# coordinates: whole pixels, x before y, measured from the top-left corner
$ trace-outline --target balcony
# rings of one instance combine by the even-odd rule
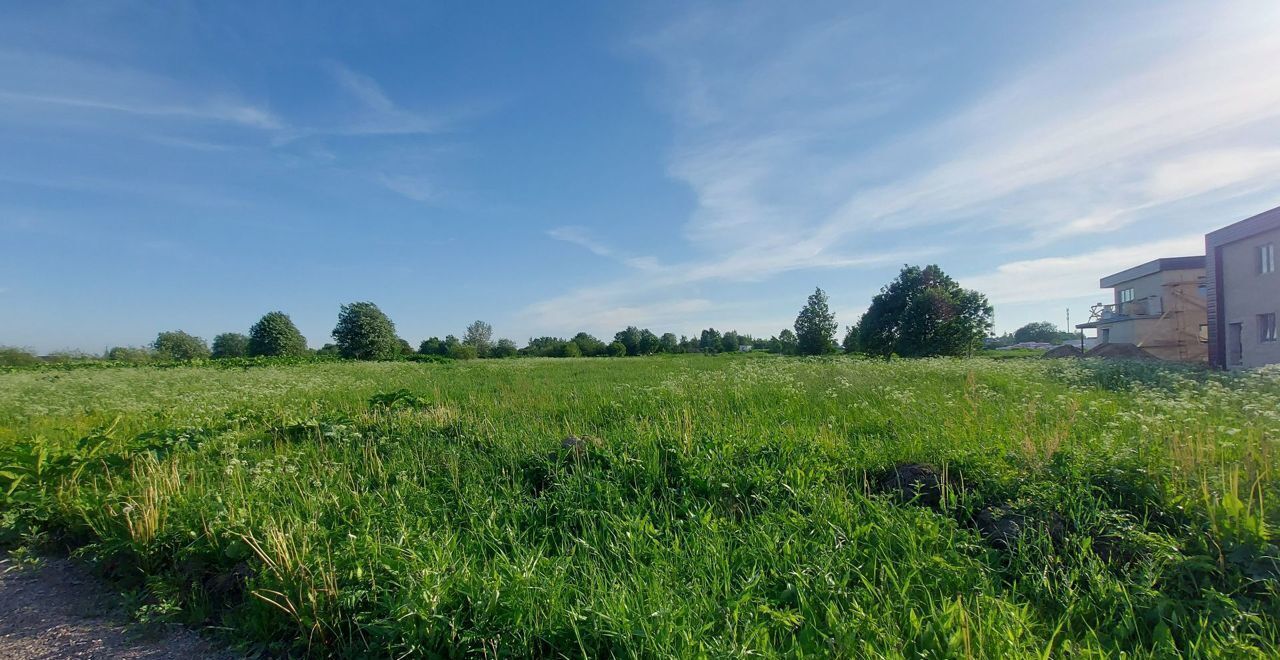
[[[1152,296],[1116,304],[1102,304],[1096,305],[1092,308],[1089,322],[1078,325],[1077,328],[1095,328],[1103,324],[1120,322],[1135,319],[1160,317],[1163,313],[1162,299],[1158,296]]]

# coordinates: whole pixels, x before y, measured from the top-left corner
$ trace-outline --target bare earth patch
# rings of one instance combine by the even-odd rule
[[[176,659],[190,660],[236,657],[215,648],[192,631],[180,626],[146,627],[130,626],[118,603],[118,597],[111,593],[100,580],[70,560],[47,557],[38,567],[18,566],[8,557],[0,554],[0,658],[24,660],[71,658]]]

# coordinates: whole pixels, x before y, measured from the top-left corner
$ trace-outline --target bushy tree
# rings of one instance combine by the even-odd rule
[[[585,332],[579,332],[571,341],[577,345],[582,355],[590,357],[597,357],[606,355],[608,348],[604,342],[593,336]]]
[[[106,353],[104,357],[108,360],[113,361],[133,363],[137,364],[148,362],[153,358],[151,352],[148,348],[142,347],[122,347],[118,346],[110,348]]]
[[[627,355],[627,347],[620,341],[615,341],[608,346],[608,355],[611,357],[622,357]]]
[[[721,342],[722,350],[725,352],[737,352],[741,344],[741,338],[737,332],[732,330],[724,333]]]
[[[349,359],[374,360],[393,358],[400,351],[394,324],[376,305],[370,302],[356,302],[341,306],[338,321],[332,334],[342,356]]]
[[[316,356],[335,357],[340,357],[341,354],[336,344],[332,343],[326,343],[320,348],[315,351]]]
[[[16,347],[0,346],[0,366],[29,366],[37,364],[41,361],[31,350]]]
[[[857,353],[861,352],[859,338],[859,329],[857,325],[846,327],[846,332],[842,341],[841,346],[844,353],[849,354]]]
[[[420,343],[418,353],[424,355],[447,355],[447,349],[442,341],[437,337],[432,337]]]
[[[516,344],[510,339],[503,338],[498,340],[489,353],[489,357],[496,358],[505,358],[517,355],[518,351]]]
[[[480,320],[476,320],[467,327],[462,342],[475,348],[478,356],[483,358],[487,355],[492,343],[492,326],[486,322]]]
[[[238,333],[223,333],[215,336],[212,344],[211,357],[216,359],[227,358],[240,358],[249,356],[250,340],[248,336]]]
[[[795,332],[797,339],[796,351],[802,355],[820,355],[835,352],[835,334],[838,324],[829,309],[827,297],[823,289],[817,288],[808,298],[806,304],[798,314],[795,324]]]
[[[675,353],[680,352],[679,340],[675,334],[669,332],[663,334],[659,339],[659,350],[664,353]]]
[[[715,328],[709,328],[701,331],[698,343],[698,349],[703,352],[708,353],[717,353],[721,351],[723,347],[721,334]]]
[[[150,347],[159,359],[182,361],[209,358],[210,350],[204,339],[189,334],[180,330],[175,331],[160,332]]]
[[[248,351],[250,356],[303,356],[308,352],[306,341],[288,315],[278,310],[266,314],[250,328]]]
[[[562,357],[564,352],[564,345],[568,342],[561,338],[545,336],[530,339],[526,347],[522,349],[522,353],[529,356],[538,357]]]
[[[798,339],[795,333],[790,329],[784,328],[778,335],[779,352],[785,355],[794,355],[797,353]]]
[[[660,340],[658,336],[647,328],[640,331],[637,347],[638,355],[650,355],[656,352],[660,346]]]
[[[887,356],[893,354],[909,357],[967,354],[979,345],[990,329],[993,311],[985,296],[975,291],[963,289],[935,264],[922,268],[915,266],[905,266],[896,279],[888,284],[873,299],[871,306],[859,322],[859,339],[862,350],[874,354]]]
[[[402,356],[406,356],[413,355],[415,352],[411,344],[406,340],[402,338],[397,338],[398,354]]]
[[[1016,330],[1013,334],[1014,343],[1032,342],[1051,343],[1059,343],[1074,337],[1073,333],[1064,333],[1055,324],[1048,322],[1032,322]]]
[[[582,352],[577,343],[570,341],[564,344],[561,350],[561,356],[567,358],[582,357]]]
[[[641,331],[636,326],[628,326],[627,328],[615,334],[615,341],[623,344],[626,349],[626,354],[633,356],[640,354]]]
[[[471,360],[479,357],[475,346],[468,344],[459,343],[452,345],[449,349],[449,357],[458,360]]]

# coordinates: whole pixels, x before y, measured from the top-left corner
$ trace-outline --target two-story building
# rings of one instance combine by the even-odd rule
[[[1206,284],[1206,259],[1201,255],[1158,259],[1103,278],[1100,287],[1114,289],[1114,303],[1096,306],[1089,322],[1078,325],[1079,329],[1096,329],[1099,343],[1132,344],[1161,359],[1188,362],[1206,362],[1207,316],[1204,288]]]
[[[1280,206],[1206,235],[1209,360],[1217,368],[1249,368],[1280,362],[1280,344],[1277,340],[1277,315],[1280,311],[1280,274],[1277,270],[1277,248],[1280,244]]]

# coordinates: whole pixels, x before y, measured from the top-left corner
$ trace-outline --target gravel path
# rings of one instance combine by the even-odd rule
[[[120,611],[118,598],[97,578],[72,561],[58,558],[46,558],[37,567],[17,566],[6,556],[0,554],[0,658],[19,660],[78,658],[165,659],[195,660],[236,657],[217,650],[192,631],[180,626],[168,626],[139,632],[136,626],[127,628],[127,617]]]

